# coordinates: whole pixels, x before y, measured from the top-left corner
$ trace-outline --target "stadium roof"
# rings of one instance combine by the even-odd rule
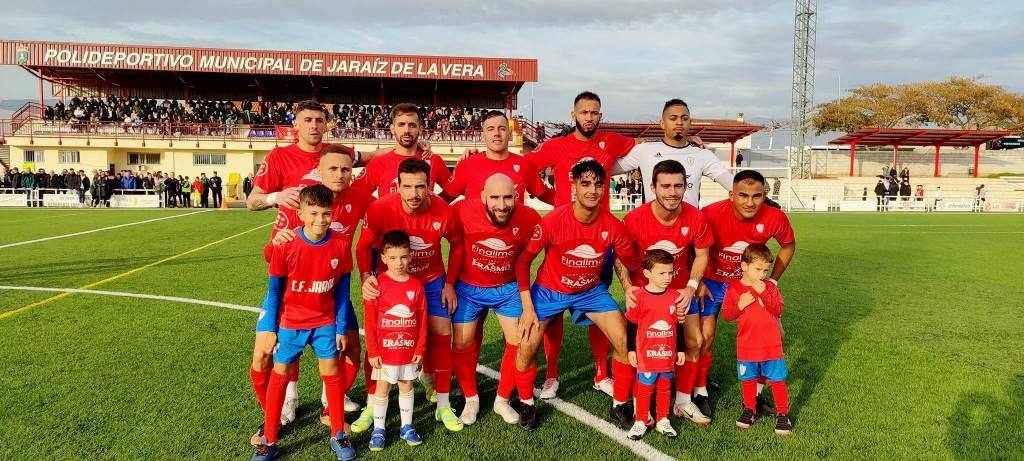
[[[724,119],[692,119],[689,134],[699,136],[704,143],[733,143],[763,129],[765,127],[734,120]],[[623,123],[612,123],[604,122],[600,124],[602,130],[617,132],[628,137],[639,138],[660,138],[664,136],[663,131],[658,124]]]
[[[834,145],[887,146],[933,146],[966,147],[977,146],[1010,135],[1012,131],[996,130],[967,130],[945,129],[915,128],[862,128],[827,142]]]
[[[515,107],[515,97],[524,82],[537,82],[537,60],[496,57],[438,56],[229,49],[4,40],[0,44],[0,65],[17,65],[43,80],[54,83],[54,95],[63,94],[64,87],[90,90],[95,93],[155,98],[257,99],[288,100],[316,97],[325,102],[356,103],[389,103],[407,100],[438,105],[470,104],[491,107]]]

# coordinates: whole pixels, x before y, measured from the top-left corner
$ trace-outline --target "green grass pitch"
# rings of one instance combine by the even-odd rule
[[[721,328],[711,375],[723,388],[713,399],[715,423],[703,429],[672,418],[681,435],[672,441],[652,432],[643,439],[657,450],[682,459],[1024,459],[1024,282],[1016,269],[1024,253],[1024,215],[916,215],[892,214],[792,214],[798,240],[797,257],[780,284],[787,304],[784,320],[794,434],[786,439],[775,436],[766,420],[744,433],[734,427],[741,397],[735,373],[734,326]],[[260,418],[247,375],[255,314],[192,304],[76,293],[5,315],[57,294],[0,289],[0,459],[249,459],[248,439]],[[0,285],[78,288],[175,296],[258,306],[267,282],[261,249],[268,235],[274,212],[212,211],[189,216],[0,249]],[[496,383],[480,375],[483,414],[477,424],[453,435],[437,425],[417,386],[416,425],[427,442],[413,449],[397,442],[396,410],[389,421],[389,447],[371,455],[366,434],[353,437],[362,459],[528,460],[632,459],[636,456],[612,439],[542,403],[542,427],[532,435],[505,423],[490,411]],[[182,210],[7,210],[0,210],[0,245],[180,214]],[[328,431],[317,422],[320,386],[311,353],[303,361],[299,420],[282,430],[283,459],[329,459]],[[606,419],[610,398],[589,388],[592,371],[584,328],[568,327],[562,361],[562,398]],[[493,318],[488,321],[481,363],[496,369],[500,358],[500,330]],[[350,395],[363,402],[361,377]],[[234,236],[174,259],[161,260]],[[143,266],[130,274],[97,283]]]

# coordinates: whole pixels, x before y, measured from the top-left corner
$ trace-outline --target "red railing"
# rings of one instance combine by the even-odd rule
[[[185,141],[208,141],[212,140],[233,141],[276,140],[282,142],[294,142],[296,131],[289,125],[234,125],[190,123],[181,124],[169,123],[81,122],[31,119],[18,121],[9,119],[0,121],[0,143],[6,136],[102,139],[127,139]],[[355,129],[338,127],[328,130],[327,140],[375,142],[379,141],[393,142],[393,136],[389,129]],[[480,142],[480,132],[476,130],[424,130],[420,139],[433,142]]]
[[[15,130],[19,128],[24,123],[29,120],[36,119],[43,119],[44,107],[37,102],[33,102],[29,101],[22,105],[12,116],[11,120]]]

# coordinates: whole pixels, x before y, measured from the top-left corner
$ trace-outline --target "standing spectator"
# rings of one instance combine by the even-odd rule
[[[911,194],[911,189],[910,184],[908,180],[902,180],[899,187],[899,194],[902,201],[909,201]]]
[[[936,189],[933,206],[933,210],[938,210],[940,206],[943,199],[943,194],[940,186],[935,188]]]
[[[864,186],[862,196],[862,201],[867,201],[868,194],[868,190],[866,186],[865,188]]]
[[[890,165],[882,165],[881,170],[881,177],[884,177],[889,176],[890,169]]]
[[[79,173],[80,178],[79,201],[80,205],[84,206],[85,202],[85,191],[91,191],[91,182],[88,176],[84,170],[80,170]]]
[[[253,188],[253,174],[251,173],[243,180],[243,192],[244,196],[243,199],[247,199],[248,196],[251,192]]]
[[[985,203],[986,199],[986,192],[984,188],[984,183],[976,188],[975,197],[975,204],[976,212],[984,212]]]
[[[909,182],[910,178],[910,172],[909,168],[910,167],[904,166],[900,173],[900,178],[901,180]]]
[[[210,184],[213,201],[213,208],[220,208],[221,204],[222,196],[222,179],[218,175],[217,171],[213,171],[213,175],[210,179]]]
[[[168,208],[173,208],[176,206],[177,196],[177,191],[178,187],[177,182],[175,178],[174,172],[170,172],[169,176],[165,180],[166,206]]]
[[[165,192],[166,194],[166,180],[162,178],[158,178],[158,179],[155,183],[155,187],[154,189],[159,199],[158,201],[159,205],[158,206],[162,208],[167,206]]]
[[[735,158],[735,167],[741,167],[744,159],[744,157],[742,153],[738,153]]]
[[[874,188],[874,192],[876,196],[877,202],[877,211],[884,211],[884,201],[887,194],[887,187],[885,184],[886,179],[880,176],[878,182]]]
[[[888,175],[891,179],[895,180],[897,177],[897,173],[896,166],[894,163],[889,170]]]
[[[57,170],[51,170],[49,185],[50,189],[55,189],[54,193],[61,193],[60,189],[65,189],[63,182],[63,176],[55,171]]]
[[[115,191],[120,187],[120,183],[117,179],[112,173],[108,172],[106,179],[106,189],[105,193],[103,197],[103,207],[110,208],[111,203],[111,199]]]
[[[72,172],[66,175],[64,181],[64,187],[70,191],[72,191],[78,195],[79,199],[79,203],[84,203],[84,191],[82,190],[81,177],[73,169]]]
[[[181,199],[182,207],[187,208],[191,208],[192,204],[191,198],[192,194],[192,184],[188,176],[185,176],[181,183]]]
[[[105,178],[98,172],[94,169],[94,175],[90,189],[90,193],[92,197],[91,207],[99,207],[102,197],[105,192]]]
[[[195,177],[192,183],[192,200],[193,206],[198,207],[201,205],[200,199],[203,190],[203,186],[201,182],[199,177]]]
[[[25,190],[27,202],[28,206],[32,207],[36,205],[32,199],[33,190],[36,186],[36,176],[32,174],[30,170],[26,169],[25,173],[21,177],[21,182],[20,187]]]
[[[205,173],[201,173],[200,180],[202,184],[202,192],[200,204],[201,208],[209,208],[210,183],[210,179],[206,177]]]
[[[128,190],[133,190],[137,188],[136,180],[131,171],[126,171],[122,177],[120,183],[121,189]]]
[[[15,167],[8,172],[8,177],[7,181],[8,187],[15,190],[11,192],[16,192],[16,189],[21,188],[22,176],[18,168]]]
[[[922,202],[924,201],[925,191],[922,184],[921,186],[920,184],[916,186],[915,195],[915,201]]]
[[[45,193],[44,189],[50,189],[50,175],[46,173],[44,169],[40,168],[35,176],[35,188],[37,189],[36,202],[37,202],[36,206],[39,207],[43,206],[44,197]]]

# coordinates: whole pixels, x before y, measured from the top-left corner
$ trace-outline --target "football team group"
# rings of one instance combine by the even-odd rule
[[[599,128],[602,115],[599,96],[585,91],[573,100],[574,131],[543,143],[525,156],[509,152],[510,126],[502,111],[485,114],[482,131],[483,151],[466,154],[452,171],[419,140],[421,125],[416,105],[399,103],[392,109],[395,146],[366,153],[323,141],[328,115],[316,101],[300,102],[296,115],[297,143],[272,150],[257,173],[247,204],[252,211],[278,207],[278,219],[264,252],[270,280],[257,325],[250,375],[263,415],[256,435],[254,461],[270,460],[277,456],[280,427],[295,420],[299,358],[308,345],[319,359],[324,409],[320,420],[331,427],[330,446],[338,460],[353,459],[357,453],[347,434],[370,431],[369,450],[380,451],[387,445],[385,426],[391,386],[397,387],[401,440],[413,446],[424,442],[413,425],[414,382],[420,382],[429,401],[436,404],[433,418],[451,432],[476,423],[481,407],[476,378],[486,315],[492,311],[501,327],[504,346],[493,413],[531,432],[538,427],[537,400],[557,398],[565,313],[574,324],[587,326],[594,363],[593,388],[611,396],[610,417],[634,440],[651,430],[675,438],[669,412],[700,425],[710,424],[713,413],[707,392],[716,388],[708,378],[718,319],[737,322],[737,373],[744,402],[735,425],[746,430],[760,417],[774,414],[776,434],[791,433],[780,317],[784,306],[777,284],[795,254],[795,235],[786,215],[765,196],[765,177],[752,169],[733,174],[696,137],[689,136],[690,114],[686,102],[670,99],[662,109],[663,140],[643,143]],[[648,190],[646,203],[619,219],[609,211],[608,177],[638,169]],[[729,190],[729,198],[698,209],[701,180],[705,175]],[[365,344],[350,297],[351,271],[359,269]],[[367,398],[347,396],[362,366],[366,380]],[[536,397],[537,355],[543,346],[546,376]],[[543,215],[526,205],[527,193],[555,208]],[[465,402],[458,416],[452,408],[452,375]],[[614,274],[625,292],[624,307],[609,292]],[[541,180],[538,172],[553,168],[554,189]],[[773,238],[780,248],[776,256],[764,245]],[[343,413],[361,409],[350,426]],[[544,257],[536,274],[530,269],[540,253]],[[445,264],[441,240],[450,245]],[[773,402],[760,394],[769,386]]]

